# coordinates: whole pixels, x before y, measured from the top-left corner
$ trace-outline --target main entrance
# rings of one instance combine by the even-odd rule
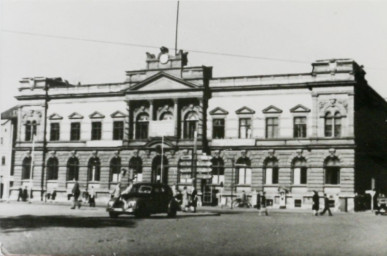
[[[159,155],[155,157],[152,162],[152,169],[151,182],[154,183],[159,183],[168,184],[168,159],[164,156],[162,157]]]

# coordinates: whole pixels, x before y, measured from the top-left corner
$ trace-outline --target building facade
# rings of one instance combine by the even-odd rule
[[[84,190],[92,186],[97,192],[98,200],[104,200],[112,188],[119,180],[119,170],[123,167],[129,169],[130,177],[138,181],[161,182],[181,187],[194,185],[201,193],[203,203],[215,203],[219,194],[227,202],[244,191],[251,197],[254,205],[257,193],[265,192],[270,206],[281,208],[310,208],[313,190],[330,195],[341,210],[353,210],[355,193],[362,193],[369,188],[385,189],[387,184],[386,173],[386,102],[366,83],[364,70],[352,60],[346,59],[323,60],[312,63],[312,73],[212,78],[212,67],[187,67],[187,53],[181,51],[173,56],[163,46],[158,56],[147,53],[146,70],[126,71],[126,80],[122,83],[79,85],[68,84],[60,79],[26,78],[21,80],[19,90],[18,127],[16,136],[13,198],[19,187],[30,186],[34,198],[39,199],[46,192],[56,190],[59,198],[65,198],[75,179],[79,180]]]

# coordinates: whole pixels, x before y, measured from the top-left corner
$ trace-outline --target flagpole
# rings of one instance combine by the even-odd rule
[[[178,33],[178,28],[179,12],[179,1],[177,1],[177,9],[176,24],[175,39],[175,56],[177,53],[177,49]]]
[[[164,136],[162,136],[161,152],[161,166],[160,175],[161,173],[160,178],[160,183],[162,183],[163,179],[163,165],[164,149]]]

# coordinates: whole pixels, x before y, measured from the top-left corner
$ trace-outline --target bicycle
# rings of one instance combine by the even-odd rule
[[[232,201],[232,206],[235,208],[239,207],[240,208],[252,208],[252,204],[247,200],[243,200],[243,198],[237,198]]]

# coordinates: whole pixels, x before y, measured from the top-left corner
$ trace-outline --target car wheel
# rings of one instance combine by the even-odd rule
[[[117,218],[118,217],[118,213],[113,212],[109,212],[110,219],[111,218]]]

